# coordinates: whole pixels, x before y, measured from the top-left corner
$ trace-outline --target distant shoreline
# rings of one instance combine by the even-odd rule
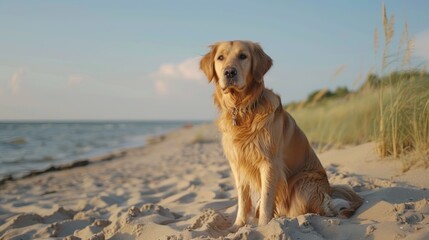
[[[107,153],[92,157],[79,159],[74,160],[69,163],[59,164],[53,164],[46,168],[39,170],[33,170],[20,176],[7,175],[6,177],[0,178],[0,186],[4,184],[9,181],[14,181],[28,178],[40,175],[51,172],[61,171],[90,165],[108,161],[116,160],[134,151],[143,149],[149,145],[162,141],[165,137],[165,135],[176,130],[184,127],[185,126],[171,130],[161,134],[156,135],[148,136],[145,144],[140,146],[128,148],[113,150]]]
[[[0,186],[4,184],[9,181],[13,181],[32,177],[44,174],[50,172],[61,171],[79,167],[83,167],[92,164],[108,161],[114,160],[127,155],[128,152],[137,149],[143,148],[147,145],[143,145],[143,146],[113,151],[109,153],[95,157],[89,158],[79,159],[69,162],[71,163],[59,164],[54,164],[44,169],[40,170],[32,170],[29,172],[17,177],[12,175],[8,175],[0,180]]]
[[[165,135],[173,131],[177,131],[179,129],[206,123],[207,122],[191,121],[176,121],[172,120],[158,121],[131,121],[133,120],[125,121],[116,120],[100,121],[89,121],[85,120],[81,121],[60,121],[54,120],[50,121],[30,121],[6,122],[0,120],[0,126],[7,123],[12,124],[71,124],[78,123],[76,124],[89,123],[95,124],[121,123],[180,123],[180,125],[175,128],[163,131],[158,134],[148,134],[141,146],[124,147],[116,149],[112,149],[108,150],[104,153],[99,154],[87,157],[78,158],[68,161],[65,163],[53,163],[42,169],[35,169],[18,173],[18,172],[7,174],[0,176],[0,186],[9,181],[13,181],[32,177],[44,174],[50,172],[62,171],[74,168],[83,167],[92,164],[115,160],[125,156],[131,152],[147,147],[149,145],[162,141],[165,137]]]

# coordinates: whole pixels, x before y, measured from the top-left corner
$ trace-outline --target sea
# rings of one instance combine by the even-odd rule
[[[0,180],[11,177],[16,178],[22,177],[33,171],[41,171],[52,166],[59,166],[69,164],[75,161],[109,154],[111,152],[137,147],[144,146],[148,137],[163,134],[180,127],[203,123],[198,121],[38,121],[36,122],[0,122]]]

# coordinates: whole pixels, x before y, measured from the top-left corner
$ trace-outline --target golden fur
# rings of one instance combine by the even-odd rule
[[[256,215],[259,225],[267,224],[274,216],[285,216],[292,217],[307,213],[315,213],[326,216],[349,217],[362,203],[362,199],[350,188],[346,186],[330,186],[326,173],[304,134],[290,115],[284,110],[279,96],[264,87],[263,75],[270,69],[272,62],[271,58],[265,54],[259,44],[247,41],[231,41],[217,43],[211,46],[211,51],[201,59],[200,67],[210,81],[215,82],[214,102],[221,112],[217,123],[222,135],[222,142],[225,154],[230,164],[234,176],[238,194],[238,208],[236,220],[230,230],[235,231],[246,223],[252,208],[251,193],[256,192],[260,197],[255,207],[257,211]],[[227,69],[236,69],[236,77],[227,77]]]

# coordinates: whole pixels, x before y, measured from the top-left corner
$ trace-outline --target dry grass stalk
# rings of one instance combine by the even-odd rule
[[[402,64],[407,65],[409,65],[411,58],[412,52],[414,48],[414,39],[410,39],[408,42],[407,47],[405,51],[404,58],[403,56]]]
[[[402,47],[403,46],[408,42],[408,29],[407,22],[405,22],[403,31],[400,42],[400,43],[398,48],[399,52]]]
[[[331,78],[331,82],[333,80],[342,73],[347,66],[348,65],[344,64],[340,66],[335,70],[335,71]]]
[[[389,20],[387,17],[387,11],[384,2],[382,4],[382,17],[383,29],[385,38],[384,45],[382,63],[382,72],[387,67],[388,47],[390,42],[393,37],[393,25],[389,24]],[[379,107],[380,111],[379,128],[379,135],[380,139],[378,146],[378,150],[379,154],[383,157],[387,155],[386,141],[385,125],[384,120],[385,118],[383,102],[384,98],[383,88],[381,86],[379,93]],[[391,18],[392,19],[393,15]]]
[[[358,86],[362,84],[362,80],[365,78],[363,78],[362,69],[360,69],[359,73],[353,81],[353,85],[354,87]]]
[[[385,37],[386,40],[387,38],[387,27],[388,23],[387,14],[386,7],[383,1],[382,6],[382,21]]]
[[[385,39],[383,55],[382,64],[382,69],[384,69],[387,67],[388,51],[388,47],[393,37],[394,33],[394,18],[395,20],[393,13],[390,18],[389,20],[387,17],[387,12],[385,4],[383,2],[382,9],[382,15],[383,27]]]
[[[375,28],[374,33],[374,54],[376,58],[377,56],[377,55],[379,47],[379,33],[378,28]]]
[[[316,103],[325,96],[328,91],[329,91],[328,88],[324,88],[320,90],[314,97],[311,103],[311,104],[315,104]]]
[[[393,37],[394,33],[394,26],[395,16],[392,14],[388,22],[387,34],[386,38],[386,42],[388,45],[391,41]]]
[[[393,37],[394,29],[394,15],[392,14],[389,20],[387,17],[387,12],[385,4],[383,2],[382,7],[382,16],[383,28],[385,37],[386,45],[389,45],[390,42]]]

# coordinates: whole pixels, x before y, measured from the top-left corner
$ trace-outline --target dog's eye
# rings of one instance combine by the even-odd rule
[[[248,57],[244,54],[240,54],[239,57],[242,61],[243,60],[247,58]]]
[[[222,55],[218,56],[217,59],[221,61],[224,60],[224,56]]]

